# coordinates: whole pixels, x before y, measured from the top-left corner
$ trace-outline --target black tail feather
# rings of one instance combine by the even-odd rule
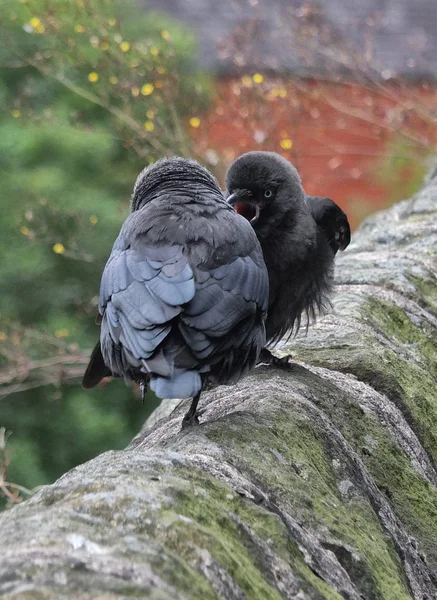
[[[90,360],[82,380],[82,387],[85,389],[89,389],[94,387],[105,377],[113,375],[111,372],[106,366],[104,362],[99,341],[96,345],[91,355]]]

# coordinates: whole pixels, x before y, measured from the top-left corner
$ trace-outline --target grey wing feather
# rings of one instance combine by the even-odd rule
[[[102,276],[99,309],[103,317],[101,336],[102,351],[107,364],[114,373],[129,376],[129,370],[140,368],[149,371],[145,362],[152,356],[171,330],[170,321],[180,314],[183,305],[194,297],[195,291],[194,275],[186,256],[180,246],[148,247],[140,235],[130,246],[120,235],[115,244]],[[168,366],[163,364],[162,369],[168,372]]]
[[[264,263],[259,258],[260,249],[255,249],[250,256],[236,258],[230,263],[209,271],[207,278],[204,270],[198,278],[199,269],[195,270],[197,285],[196,295],[189,303],[180,318],[180,328],[182,335],[196,357],[202,360],[208,359],[213,360],[216,355],[222,357],[225,349],[249,346],[255,342],[263,345],[265,337],[263,323],[268,303],[268,276]]]
[[[141,282],[135,280],[124,290],[112,295],[111,301],[115,308],[125,314],[133,325],[138,328],[153,328],[158,324],[164,323],[175,317],[180,311],[180,307],[167,304],[164,299],[158,296],[152,288],[152,283],[154,279],[159,278],[159,270],[156,278],[149,281]]]

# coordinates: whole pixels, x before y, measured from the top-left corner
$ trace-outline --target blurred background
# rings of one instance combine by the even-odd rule
[[[2,0],[0,14],[0,267],[2,290],[0,296],[0,507],[20,502],[31,489],[54,480],[68,469],[109,448],[124,448],[157,403],[151,395],[142,407],[136,390],[119,381],[106,381],[95,390],[84,392],[79,381],[99,331],[94,323],[101,272],[119,229],[129,210],[129,197],[137,174],[147,164],[169,153],[194,157],[223,180],[227,166],[237,155],[252,149],[274,150],[293,162],[300,171],[307,194],[330,196],[346,210],[354,228],[368,214],[414,194],[432,163],[437,139],[437,111],[435,79],[437,72],[437,3],[433,0],[220,0],[123,0]]]

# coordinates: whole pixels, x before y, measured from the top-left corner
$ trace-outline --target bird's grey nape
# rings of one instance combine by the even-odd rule
[[[200,165],[196,160],[179,157],[165,157],[144,168],[138,176],[135,183],[131,200],[131,211],[133,212],[141,208],[145,202],[150,201],[157,192],[166,191],[172,188],[180,188],[181,185],[203,185],[221,194],[220,186],[215,178],[207,169]]]

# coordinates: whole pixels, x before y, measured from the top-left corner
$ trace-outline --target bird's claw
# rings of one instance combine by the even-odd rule
[[[283,357],[279,357],[275,356],[272,355],[272,362],[271,364],[279,368],[285,369],[289,369],[292,368],[292,355],[287,355]]]
[[[182,423],[181,429],[183,430],[200,424],[199,419],[198,413],[193,414],[195,415],[187,415],[183,418]]]
[[[205,409],[201,409],[192,414],[187,413],[184,417],[182,421],[182,429],[186,429],[190,427],[196,426],[200,424],[199,420],[199,416],[201,416],[205,411]]]
[[[195,426],[199,425],[200,423],[197,414],[194,415],[189,417],[185,416],[183,420],[182,421],[182,427],[181,425],[182,430]]]
[[[145,397],[145,396],[147,392],[147,382],[143,380],[142,380],[139,385],[140,385],[140,398],[143,405],[144,405]]]
[[[268,349],[265,348],[261,351],[259,363],[260,362],[274,366],[278,368],[284,369],[288,369],[292,368],[292,355],[287,355],[282,357],[278,357],[271,353]]]

